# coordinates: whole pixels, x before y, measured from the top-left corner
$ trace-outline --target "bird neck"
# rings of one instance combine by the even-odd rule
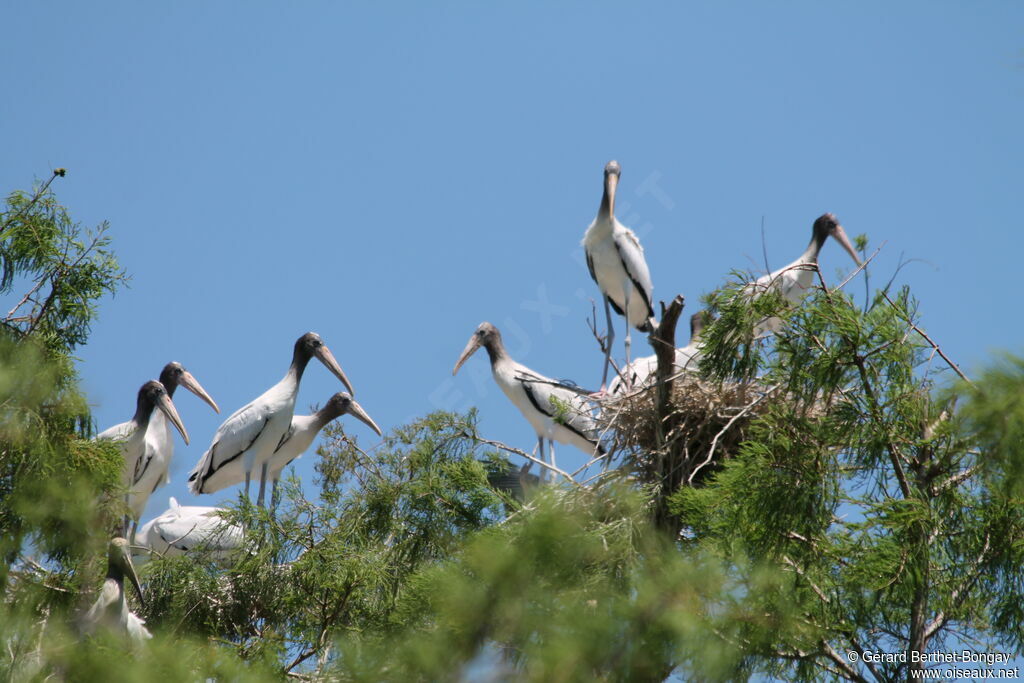
[[[828,235],[826,233],[818,234],[816,231],[812,236],[811,240],[801,257],[801,262],[808,263],[816,263],[821,249]]]
[[[609,192],[608,184],[606,182],[598,214],[598,221],[603,218],[611,221],[614,215],[615,203],[614,194]]]
[[[137,408],[132,420],[141,427],[148,424],[153,412],[159,409],[144,397],[140,397],[137,403]]]
[[[338,407],[329,403],[314,414],[312,425],[316,433],[317,433],[329,423],[340,416],[342,412]]]
[[[293,360],[283,381],[290,379],[297,384],[301,379],[310,359],[308,356],[297,354],[293,357]]]
[[[510,358],[500,338],[490,340],[484,345],[489,357],[492,368],[500,362],[504,360],[509,360]]]

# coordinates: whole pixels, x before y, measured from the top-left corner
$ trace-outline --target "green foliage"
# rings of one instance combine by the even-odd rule
[[[786,317],[783,331],[761,349],[755,373],[735,359],[743,356],[744,331],[733,329],[706,334],[709,364],[701,369],[711,377],[757,377],[758,385],[785,395],[752,425],[750,438],[704,488],[682,488],[672,496],[672,507],[689,529],[688,546],[732,562],[738,554],[791,571],[795,578],[793,604],[822,637],[809,647],[784,642],[761,654],[760,666],[766,674],[803,680],[817,675],[907,677],[907,664],[848,665],[845,652],[933,650],[954,632],[966,633],[978,649],[1022,651],[1022,605],[1024,598],[1024,516],[1018,483],[1024,428],[1024,364],[1012,358],[984,374],[979,383],[937,390],[936,351],[915,326],[916,305],[906,289],[893,299],[881,292],[865,311],[839,290],[817,290]],[[752,324],[764,311],[745,317],[727,312],[737,299],[723,296],[726,313],[711,327]]]
[[[120,458],[114,446],[87,441],[89,417],[68,353],[85,341],[99,298],[124,282],[101,229],[86,238],[44,185],[31,195],[14,192],[0,218],[0,294],[16,296],[0,330],[0,636],[0,673],[11,679],[132,680],[279,680],[286,677],[353,680],[426,680],[487,677],[535,680],[733,680],[756,676],[795,680],[908,678],[907,664],[850,662],[846,652],[930,651],[952,644],[992,650],[1024,652],[1024,360],[1007,355],[972,382],[948,382],[938,348],[917,328],[918,310],[909,290],[880,292],[861,310],[841,288],[817,288],[796,308],[771,291],[753,297],[743,276],[706,298],[717,319],[703,331],[702,382],[737,396],[772,398],[751,414],[726,456],[712,462],[709,438],[686,441],[674,435],[686,427],[685,402],[647,402],[665,436],[633,457],[666,463],[711,463],[696,485],[675,474],[650,484],[621,475],[588,488],[567,480],[524,496],[521,474],[502,454],[482,447],[474,415],[435,413],[396,430],[368,454],[335,423],[320,450],[313,489],[289,478],[275,515],[240,500],[226,516],[246,529],[245,543],[226,564],[197,551],[186,557],[150,559],[140,570],[148,600],[128,599],[156,637],[132,646],[117,632],[79,638],[77,622],[99,586],[112,525],[119,512]],[[769,318],[780,318],[781,332],[758,340],[753,332]],[[517,483],[511,496],[494,490],[487,479]],[[675,442],[699,450],[664,458]],[[554,402],[559,420],[571,406]]]
[[[38,645],[21,628],[30,623],[39,634],[52,613],[66,614],[79,607],[81,592],[93,589],[104,569],[103,548],[120,504],[115,495],[121,484],[122,459],[114,446],[87,441],[91,422],[84,397],[79,393],[70,351],[85,340],[98,298],[121,283],[124,278],[100,233],[81,242],[81,232],[45,185],[31,195],[15,191],[0,216],[0,295],[11,296],[12,306],[0,326],[0,591],[0,623],[11,628],[0,633],[10,645],[0,665],[18,673],[24,653],[38,652]]]
[[[436,413],[396,430],[369,456],[335,423],[330,426],[317,468],[318,500],[306,500],[297,481],[288,481],[283,502],[274,519],[240,501],[232,518],[248,528],[247,542],[227,572],[200,557],[156,559],[141,571],[151,597],[141,613],[155,630],[205,636],[230,644],[240,660],[274,662],[280,673],[324,668],[333,639],[350,634],[391,630],[398,605],[416,572],[452,556],[468,534],[483,529],[499,517],[501,499],[488,487],[479,449],[471,435],[475,433],[475,417]]]
[[[0,295],[9,296],[17,286],[24,293],[12,300],[14,304],[1,322],[11,333],[21,337],[32,335],[54,350],[66,352],[85,342],[96,313],[96,304],[104,295],[113,293],[126,282],[126,277],[109,248],[109,239],[105,236],[106,222],[93,231],[85,231],[74,221],[48,188],[53,179],[62,174],[55,171],[54,176],[31,194],[17,190],[8,196],[6,210],[0,213]]]

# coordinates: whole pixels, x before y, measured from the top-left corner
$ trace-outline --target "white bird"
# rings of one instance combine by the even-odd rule
[[[453,369],[454,376],[466,360],[482,345],[486,349],[490,358],[492,373],[497,384],[530,423],[537,435],[541,461],[546,462],[544,455],[544,439],[549,440],[551,465],[555,467],[554,441],[573,445],[588,454],[604,455],[605,451],[597,435],[597,424],[590,413],[589,406],[578,388],[546,377],[513,360],[506,351],[499,331],[490,323],[483,321],[472,335]]]
[[[133,478],[129,485],[128,503],[136,526],[144,511],[149,498],[159,487],[169,483],[169,467],[173,457],[174,443],[171,425],[166,419],[162,411],[156,411],[151,418],[151,423],[145,434],[143,452],[134,469]],[[168,397],[172,400],[176,389],[179,385],[193,393],[208,404],[219,414],[220,410],[216,403],[193,376],[179,362],[171,362],[164,367],[160,375],[160,382],[166,390]],[[134,529],[130,538],[134,538]]]
[[[211,558],[218,561],[227,559],[233,551],[242,545],[244,533],[241,527],[230,523],[222,517],[220,508],[204,506],[180,506],[175,498],[171,496],[169,509],[140,528],[137,537],[138,544],[161,556],[168,557],[183,555],[197,548],[208,553]]]
[[[605,390],[614,335],[610,306],[627,320],[625,345],[626,363],[630,363],[631,326],[643,332],[654,330],[653,287],[643,249],[635,233],[621,224],[614,215],[615,194],[621,170],[617,161],[609,161],[604,170],[604,191],[598,214],[586,231],[582,242],[586,255],[589,272],[603,294],[607,323],[606,356],[602,378],[601,391]]]
[[[145,628],[143,620],[129,610],[125,597],[124,578],[127,575],[137,591],[140,603],[144,604],[144,596],[128,552],[128,541],[123,538],[115,538],[110,541],[108,548],[108,569],[105,581],[96,600],[81,620],[84,633],[93,633],[99,628],[104,628],[125,633],[133,643],[140,643],[152,637],[149,631]]]
[[[811,240],[804,252],[799,258],[787,265],[759,278],[746,289],[755,297],[768,290],[777,291],[790,305],[797,306],[807,294],[814,281],[820,250],[829,236],[834,237],[849,254],[857,266],[861,266],[858,255],[835,215],[830,213],[826,213],[816,219],[813,225]],[[772,317],[759,322],[755,329],[755,335],[778,331],[783,323],[779,317]]]
[[[155,415],[161,412],[181,434],[186,444],[190,443],[189,438],[175,407],[165,387],[159,381],[149,380],[139,389],[137,397],[137,406],[135,414],[128,422],[118,424],[103,431],[94,438],[98,440],[107,440],[116,442],[124,458],[124,484],[130,487],[135,478],[136,471],[145,454],[147,434],[155,431],[156,423]]]
[[[608,389],[608,394],[614,396],[623,396],[630,392],[630,387],[635,389],[653,384],[655,380],[657,368],[657,355],[652,355],[638,359],[624,369],[622,376],[618,376],[612,379]],[[707,312],[699,311],[691,316],[690,323],[691,336],[688,345],[675,349],[675,355],[673,372],[696,372],[698,368],[701,354],[700,349],[700,335],[703,329]]]
[[[193,494],[213,493],[239,481],[243,473],[247,499],[252,472],[259,466],[261,470],[258,504],[263,506],[268,461],[290,426],[297,394],[302,375],[310,359],[315,356],[353,393],[352,387],[332,353],[317,334],[310,332],[296,340],[291,364],[285,376],[276,384],[260,396],[231,415],[218,429],[209,448],[190,474],[189,489]]]
[[[278,484],[282,471],[293,461],[300,456],[308,449],[319,432],[329,423],[344,414],[350,414],[368,425],[378,436],[382,436],[382,431],[359,404],[347,392],[338,392],[332,396],[324,407],[311,415],[293,416],[290,427],[268,462],[268,473],[272,483],[271,508],[276,509]]]

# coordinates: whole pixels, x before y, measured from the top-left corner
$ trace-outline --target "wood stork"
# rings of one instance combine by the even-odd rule
[[[145,435],[143,453],[137,462],[129,487],[128,502],[136,527],[151,494],[161,486],[169,483],[169,468],[174,449],[173,436],[170,423],[166,420],[162,411],[156,411],[151,418],[151,423]],[[172,399],[176,389],[179,385],[193,393],[208,404],[219,414],[220,410],[216,403],[193,376],[179,362],[171,362],[164,367],[160,375],[160,382],[166,390],[168,397]],[[134,528],[130,538],[134,538]]]
[[[124,580],[126,575],[136,589],[140,603],[144,604],[144,596],[137,576],[130,558],[128,541],[123,538],[113,538],[108,545],[108,565],[107,576],[96,600],[82,618],[83,632],[92,634],[99,628],[104,628],[125,633],[133,643],[140,643],[152,637],[149,631],[145,628],[143,620],[129,610],[125,597]]]
[[[625,368],[621,376],[613,378],[608,389],[608,394],[612,396],[625,396],[631,388],[643,387],[654,383],[657,369],[657,355],[652,355],[638,359]],[[699,311],[690,317],[690,340],[686,347],[676,348],[673,372],[695,372],[699,365],[700,355],[700,335],[703,329],[708,313],[704,311]]]
[[[153,553],[166,557],[172,557],[186,554],[195,549],[208,552],[211,559],[222,561],[228,558],[233,551],[242,545],[244,533],[241,527],[230,523],[222,517],[220,508],[204,506],[180,506],[175,498],[171,496],[169,509],[140,528],[136,542]]]
[[[352,387],[332,353],[317,334],[309,331],[295,342],[291,365],[283,378],[263,394],[231,415],[217,430],[209,448],[189,475],[189,488],[193,494],[214,493],[240,480],[240,474],[244,475],[246,497],[248,498],[251,476],[256,467],[261,467],[258,506],[263,506],[268,461],[290,426],[299,385],[304,371],[310,359],[316,357],[353,393]]]
[[[276,509],[278,498],[278,484],[282,471],[294,460],[299,457],[308,449],[319,432],[329,423],[344,414],[350,414],[369,426],[378,436],[382,436],[382,431],[360,405],[347,392],[338,392],[329,399],[325,406],[311,415],[293,416],[288,430],[275,450],[268,463],[268,473],[272,482],[271,509]]]
[[[453,369],[454,376],[469,357],[482,346],[488,351],[493,377],[501,389],[532,425],[537,435],[541,461],[546,462],[544,455],[544,439],[548,440],[550,451],[550,464],[555,467],[554,441],[573,445],[586,453],[603,455],[605,451],[596,434],[597,425],[590,413],[588,404],[578,388],[546,377],[513,360],[506,351],[499,330],[488,322],[482,322],[469,340]]]
[[[540,477],[529,472],[533,462],[527,461],[517,470],[511,463],[507,463],[505,467],[495,468],[488,472],[487,477],[488,484],[493,488],[506,493],[513,499],[519,502],[524,502],[532,493],[540,483]],[[482,463],[487,467],[489,463]]]
[[[190,443],[188,434],[164,385],[157,381],[151,380],[142,385],[138,392],[136,412],[130,421],[118,424],[103,431],[96,436],[95,440],[109,440],[117,443],[124,458],[125,464],[123,480],[126,486],[131,487],[138,465],[145,457],[147,434],[155,431],[156,423],[155,414],[160,413],[180,432],[186,444]]]
[[[620,166],[614,159],[606,165],[604,171],[604,191],[598,214],[586,231],[582,242],[586,255],[589,272],[603,294],[608,329],[606,355],[602,378],[601,393],[605,390],[614,335],[610,307],[627,320],[625,344],[626,363],[630,363],[631,327],[647,333],[654,329],[653,286],[643,250],[635,233],[621,224],[614,215],[615,194],[621,171]]]
[[[814,282],[819,253],[828,237],[832,236],[839,242],[851,257],[856,265],[861,266],[857,253],[835,215],[831,213],[825,213],[816,219],[813,225],[811,240],[802,255],[791,263],[759,278],[747,288],[755,297],[768,290],[776,291],[791,305],[798,305],[806,295]],[[755,329],[755,334],[759,335],[769,331],[776,332],[781,326],[782,320],[776,316],[759,322]]]

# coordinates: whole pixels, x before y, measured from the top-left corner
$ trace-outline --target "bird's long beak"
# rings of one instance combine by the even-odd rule
[[[378,426],[359,404],[353,400],[349,402],[348,412],[355,417],[363,422],[367,425],[380,436],[382,436],[382,431]]]
[[[837,224],[833,230],[832,235],[843,247],[847,251],[858,267],[862,264],[861,263],[858,255],[852,244],[848,238],[842,226]]]
[[[318,359],[343,383],[350,393],[354,395],[355,392],[345,374],[336,360],[333,354],[326,345],[319,345],[315,352]]]
[[[140,604],[145,605],[145,600],[143,591],[129,554],[129,549],[127,543],[118,547],[117,554],[117,561],[122,571],[129,579],[137,592],[139,598]]]
[[[607,173],[605,179],[605,194],[607,201],[607,209],[609,215],[614,215],[615,203],[615,198],[619,176],[617,173]]]
[[[157,401],[157,406],[175,426],[185,441],[187,446],[190,442],[188,434],[174,405],[170,397],[162,392]]]
[[[475,333],[474,333],[467,344],[454,367],[453,372],[453,376],[457,374],[458,371],[464,363],[481,345],[479,339]]]
[[[184,371],[179,381],[181,385],[204,401],[214,409],[218,413],[220,412],[217,404],[194,377],[190,372]]]

